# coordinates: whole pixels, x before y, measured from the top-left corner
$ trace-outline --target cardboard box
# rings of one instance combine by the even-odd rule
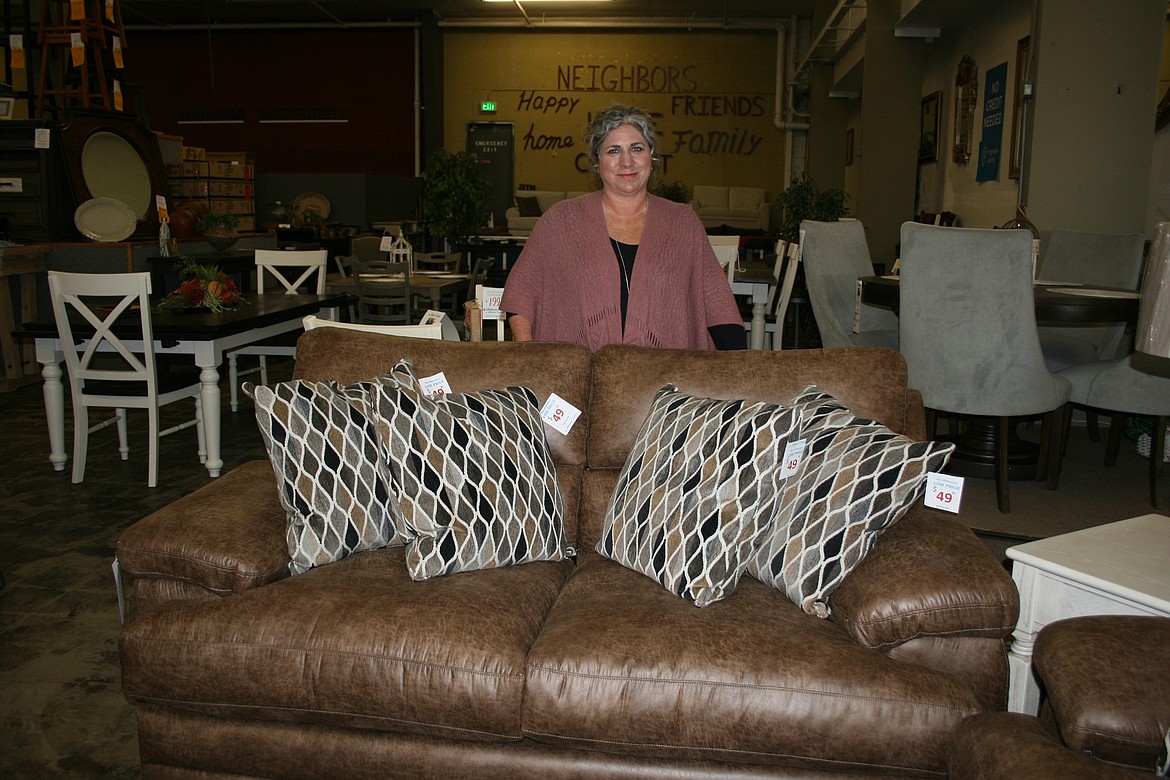
[[[253,199],[225,198],[213,198],[209,200],[210,209],[215,212],[232,214],[253,216],[255,213],[255,203]]]

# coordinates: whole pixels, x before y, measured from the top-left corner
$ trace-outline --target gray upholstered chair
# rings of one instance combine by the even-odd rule
[[[878,346],[898,349],[898,317],[891,312],[871,306],[861,306],[857,333],[853,332],[857,302],[857,279],[874,274],[862,224],[855,220],[824,222],[805,220],[800,226],[802,262],[804,266],[806,286],[823,346],[827,348],[854,346]]]
[[[1049,487],[1056,488],[1064,407],[1070,395],[1069,381],[1046,370],[1036,325],[1032,289],[1032,237],[1028,231],[946,228],[907,222],[901,228],[900,349],[908,364],[908,386],[919,390],[931,416],[929,432],[933,434],[933,412],[942,412],[978,418],[994,418],[995,476],[999,509],[1008,512],[1008,448],[1012,419],[1045,415],[1037,477],[1046,462]]]
[[[1143,257],[1144,239],[1141,233],[1123,234],[1054,230],[1046,243],[1037,274],[1038,281],[1071,282],[1083,285],[1109,287],[1137,290],[1139,284]],[[1129,352],[1124,325],[1081,326],[1047,325],[1040,323],[1041,345],[1049,371],[1059,371],[1074,365],[1118,357]]]
[[[1105,460],[1106,467],[1115,466],[1126,417],[1133,416],[1154,418],[1149,470],[1151,504],[1159,509],[1165,506],[1163,457],[1167,424],[1170,413],[1170,360],[1133,353],[1119,360],[1076,365],[1059,373],[1071,383],[1070,402],[1101,410],[1112,415]]]

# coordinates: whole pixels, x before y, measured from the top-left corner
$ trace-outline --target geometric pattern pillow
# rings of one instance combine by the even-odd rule
[[[619,477],[605,516],[597,551],[619,564],[650,577],[675,594],[702,608],[733,593],[756,539],[774,515],[782,481],[781,468],[786,444],[800,430],[800,416],[796,411],[771,404],[696,398],[681,393],[671,384],[658,391]]]
[[[561,560],[571,554],[565,543],[563,500],[534,392],[524,387],[432,396],[422,391],[407,359],[390,370],[394,382],[378,384],[375,401],[380,443],[403,520],[413,535],[407,546],[407,566],[414,581],[436,576],[543,560]]]
[[[1160,777],[1170,777],[1170,727],[1166,732],[1161,750],[1155,766],[1156,775]]]
[[[410,532],[395,521],[391,491],[380,465],[376,428],[369,414],[369,392],[374,383],[360,382],[346,387],[332,381],[314,382],[295,380],[270,387],[245,384],[245,392],[254,397],[256,419],[278,483],[280,500],[288,518],[286,533],[292,575],[338,560],[356,552],[407,542]]]
[[[810,423],[801,431],[807,447],[797,473],[784,487],[775,526],[760,537],[758,547],[748,560],[747,571],[754,577],[777,588],[808,614],[829,617],[829,597],[868,553],[881,533],[899,520],[924,493],[927,473],[942,470],[955,446],[949,443],[917,442],[893,432],[881,424],[853,416],[831,397],[819,404],[807,398]]]

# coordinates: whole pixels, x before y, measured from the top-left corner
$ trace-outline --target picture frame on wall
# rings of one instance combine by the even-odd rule
[[[1030,59],[1030,35],[1019,40],[1017,46],[1012,119],[1011,144],[1009,162],[1009,179],[1020,179],[1023,153],[1025,106],[1025,86],[1029,81]]]
[[[936,91],[922,98],[920,114],[920,136],[918,160],[920,164],[924,163],[937,162],[939,157],[940,115],[942,96],[942,91]]]

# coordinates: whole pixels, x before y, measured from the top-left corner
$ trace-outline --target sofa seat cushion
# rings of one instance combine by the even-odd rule
[[[519,740],[525,658],[573,565],[570,561],[544,562],[451,575],[417,583],[409,578],[402,547],[392,547],[360,554],[240,595],[205,603],[163,605],[123,629],[120,645],[124,692],[133,699],[239,720],[277,720],[345,728],[359,728],[481,741]]]
[[[673,596],[654,582],[590,551],[582,554],[529,656],[523,732],[537,741],[631,755],[690,757],[745,763],[842,769],[848,765],[872,771],[877,766],[897,774],[919,770],[942,772],[952,733],[962,718],[981,710],[972,693],[947,674],[900,662],[857,645],[835,623],[810,617],[772,588],[745,578],[733,595],[702,610]]]
[[[759,209],[753,208],[751,209],[729,209],[724,212],[728,217],[735,219],[753,219],[757,217]]]

